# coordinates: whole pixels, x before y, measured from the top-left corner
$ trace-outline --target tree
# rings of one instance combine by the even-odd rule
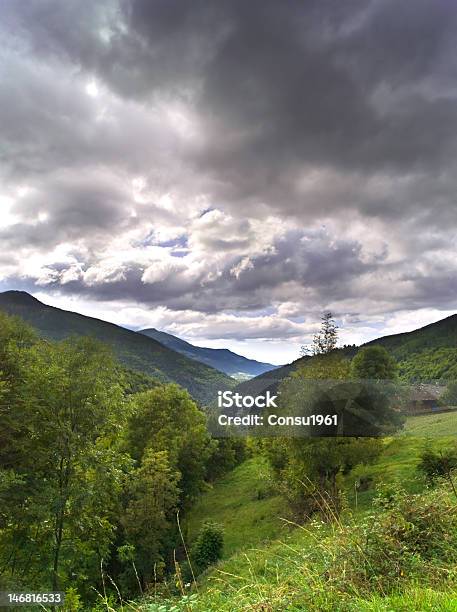
[[[457,469],[457,446],[454,446],[438,450],[434,450],[430,448],[426,448],[421,455],[418,466],[418,470],[422,472],[425,476],[430,485],[434,485],[439,478],[445,478],[449,483],[455,496],[457,497],[457,491],[453,479],[453,474]]]
[[[205,476],[208,481],[213,481],[230,471],[237,465],[241,463],[246,458],[247,452],[246,439],[233,437],[212,439],[211,454],[208,459],[206,466],[206,472]]]
[[[14,488],[4,491],[0,501],[8,503],[9,496],[16,505],[9,514],[7,526],[0,534],[3,566],[15,578],[40,588],[61,589],[75,570],[80,576],[98,573],[100,559],[107,555],[114,536],[115,519],[123,473],[129,466],[128,458],[119,452],[115,441],[123,423],[123,396],[116,364],[107,348],[92,339],[76,338],[56,344],[40,341],[26,349],[14,349],[17,359],[16,394],[7,405],[3,404],[3,415],[16,434],[9,444],[14,461],[14,471],[19,481]]]
[[[345,438],[334,438],[290,437],[267,441],[265,445],[266,453],[281,489],[298,516],[306,517],[317,510],[329,517],[340,511],[340,495],[338,481],[338,474],[347,462],[350,446]],[[306,362],[294,372],[292,376],[280,385],[281,411],[291,414],[297,406],[309,412],[317,413],[316,404],[327,400],[318,383],[322,383],[325,388],[327,380],[345,381],[349,376],[349,362],[340,355],[332,353],[318,355]]]
[[[356,379],[382,380],[395,380],[397,376],[398,367],[396,363],[390,356],[385,348],[378,345],[361,348],[351,362],[351,376]]]
[[[127,542],[134,547],[134,555],[131,560],[135,561],[143,587],[146,587],[154,575],[160,574],[164,564],[164,555],[173,547],[174,522],[180,491],[178,486],[180,479],[180,473],[171,467],[167,451],[161,451],[155,452],[151,449],[146,449],[140,467],[130,474],[126,492],[127,500],[126,507],[121,520],[125,533]]]
[[[285,415],[301,416],[314,415],[337,415],[337,424],[310,425],[305,432],[299,427],[290,431],[292,437],[271,440],[265,444],[266,452],[279,484],[297,514],[306,516],[315,511],[320,511],[328,517],[335,516],[341,508],[341,475],[359,463],[372,461],[381,451],[382,443],[376,436],[393,433],[401,424],[402,418],[392,407],[390,394],[386,390],[384,378],[395,375],[395,369],[384,351],[370,348],[362,352],[354,367],[338,349],[322,352],[303,362],[297,369],[280,387],[280,412]],[[354,379],[354,372],[358,376],[375,378],[374,382]],[[382,378],[383,382],[378,384],[376,380]]]
[[[357,415],[357,410],[362,420],[361,425],[365,430],[363,435],[389,435],[402,426],[404,419],[400,413],[392,407],[392,400],[400,395],[398,387],[394,383],[398,376],[398,366],[384,347],[376,345],[360,349],[351,362],[351,376],[358,384],[360,390],[358,394],[357,405],[353,403],[353,414]],[[357,425],[352,422],[351,426],[355,436],[358,432]]]
[[[215,523],[208,521],[203,524],[191,551],[191,556],[192,560],[195,565],[198,572],[202,572],[210,566],[220,560],[222,556],[224,536],[222,528]]]
[[[440,398],[440,403],[444,405],[451,406],[457,406],[457,379],[449,381],[445,391]]]
[[[21,384],[21,365],[27,351],[38,339],[34,331],[23,321],[18,317],[10,316],[0,312],[0,438],[0,468],[11,469],[16,466],[20,447],[17,443],[17,439],[25,429],[27,425],[16,418],[16,406],[19,400]]]
[[[325,312],[321,318],[321,328],[319,332],[314,335],[311,347],[302,346],[301,351],[301,356],[310,355],[319,355],[328,354],[336,348],[338,339],[338,328],[332,316],[332,312]]]
[[[131,411],[126,434],[125,447],[139,465],[146,450],[167,451],[170,465],[181,473],[181,486],[180,507],[187,506],[200,491],[204,483],[207,460],[212,451],[211,441],[206,428],[206,419],[188,393],[176,384],[162,385],[155,388],[132,396],[131,403]]]

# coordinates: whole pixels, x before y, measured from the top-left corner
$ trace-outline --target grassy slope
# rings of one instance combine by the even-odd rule
[[[224,543],[224,558],[227,558],[236,551],[258,545],[262,542],[278,537],[283,529],[283,523],[280,519],[283,513],[284,507],[282,499],[271,490],[268,490],[269,480],[269,471],[266,462],[258,457],[246,461],[219,481],[208,491],[202,497],[192,510],[186,522],[187,537],[192,542],[204,520],[211,520],[222,524],[225,532]]]
[[[285,508],[279,496],[274,494],[274,489],[268,491],[271,481],[267,464],[261,457],[255,457],[245,462],[212,486],[210,490],[204,494],[192,510],[186,524],[190,541],[194,538],[204,520],[210,520],[221,523],[225,530],[225,559],[236,551],[279,537],[284,531],[284,523],[281,519],[285,516]],[[415,472],[420,454],[427,442],[435,446],[446,445],[457,433],[457,413],[440,413],[442,414],[417,416],[408,418],[404,430],[398,437],[385,439],[385,449],[376,463],[372,465],[363,465],[356,467],[346,479],[346,493],[349,505],[355,509],[354,482],[365,476],[373,478],[369,489],[358,493],[357,498],[357,508],[362,510],[368,507],[375,493],[375,485],[382,481],[388,483],[399,481],[412,492],[420,491],[424,484]],[[270,494],[262,499],[258,499],[258,491]]]
[[[406,425],[406,434],[417,436],[439,437],[440,436],[457,436],[457,412],[424,415],[420,416],[408,417]]]
[[[191,511],[186,523],[187,534],[190,541],[194,538],[204,520],[210,520],[223,524],[225,531],[225,542],[224,559],[235,552],[281,536],[284,532],[284,520],[287,511],[279,495],[275,495],[267,464],[262,458],[257,456],[248,460],[213,485],[200,499]],[[457,413],[440,413],[442,414],[417,416],[408,418],[404,430],[398,437],[385,439],[385,449],[376,464],[357,466],[346,479],[346,493],[349,505],[355,507],[354,482],[362,476],[370,476],[373,480],[369,489],[358,493],[357,500],[358,509],[362,510],[368,507],[375,493],[375,485],[382,481],[388,483],[400,481],[412,492],[419,491],[424,485],[415,472],[420,454],[428,439],[433,446],[445,445],[457,435]],[[259,501],[258,491],[270,494]]]
[[[245,462],[206,493],[188,517],[188,537],[193,538],[203,520],[208,519],[224,524],[226,546],[224,558],[218,566],[202,578],[195,611],[229,611],[255,609],[268,611],[282,609],[285,593],[296,594],[307,588],[303,570],[308,552],[320,544],[312,533],[303,528],[287,529],[281,519],[286,513],[280,498],[274,495],[258,501],[255,492],[269,482],[268,469],[263,459],[256,457]],[[394,438],[386,439],[384,452],[375,464],[357,468],[346,480],[346,493],[348,505],[356,514],[367,510],[375,493],[375,484],[381,482],[389,483],[399,481],[412,492],[418,492],[424,488],[424,481],[417,476],[416,469],[420,453],[426,443],[436,446],[448,443],[457,432],[456,413],[438,414],[408,418],[404,433]],[[391,611],[428,610],[448,612],[457,610],[457,598],[455,593],[446,593],[423,588],[419,585],[400,595],[387,598],[375,596],[369,601],[355,598],[343,606],[341,610]],[[358,494],[355,506],[354,481],[361,476],[370,476],[373,480],[369,489]],[[292,607],[285,609],[298,610],[306,608]],[[249,607],[253,605],[260,606],[262,601],[266,607]]]

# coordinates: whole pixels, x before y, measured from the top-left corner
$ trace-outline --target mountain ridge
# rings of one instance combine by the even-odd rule
[[[276,369],[278,366],[269,363],[261,362],[241,356],[228,349],[218,349],[206,347],[198,347],[172,334],[158,330],[153,328],[140,329],[140,333],[152,338],[177,351],[193,359],[200,361],[236,378],[237,373],[251,377]]]
[[[203,403],[209,402],[216,396],[217,390],[234,387],[235,381],[223,373],[207,365],[187,357],[142,334],[102,320],[45,304],[27,292],[13,290],[0,293],[0,308],[9,314],[19,316],[35,328],[41,336],[51,340],[60,340],[75,335],[87,335],[92,336],[112,346],[114,352],[120,361],[129,368],[142,372],[163,382],[175,382],[187,389],[196,400]]]
[[[57,341],[73,334],[82,335],[92,335],[111,344],[121,362],[133,369],[147,374],[165,382],[174,381],[187,389],[198,401],[211,402],[215,397],[218,390],[235,387],[236,381],[224,373],[205,363],[173,349],[145,333],[154,329],[135,331],[98,319],[44,304],[28,292],[12,290],[0,293],[0,309],[21,316],[45,337]],[[377,345],[384,346],[398,363],[400,376],[405,380],[420,381],[439,379],[457,378],[457,313],[411,331],[383,336],[365,343],[358,347],[352,346],[337,349],[352,358],[363,347]],[[248,393],[259,392],[275,387],[303,361],[313,357],[306,356],[239,383],[236,387],[240,392]],[[187,347],[202,349],[206,347],[196,347],[173,335],[154,330],[155,333]],[[227,349],[206,349],[208,351],[236,355]],[[238,355],[241,360],[253,361]]]
[[[377,345],[383,346],[388,351],[398,364],[400,377],[404,380],[411,381],[426,382],[430,380],[441,379],[457,378],[457,313],[411,331],[383,336],[365,343],[359,346],[348,346],[336,349],[351,359],[361,348]],[[305,355],[279,368],[273,372],[260,375],[253,379],[240,383],[237,387],[237,392],[249,394],[260,393],[266,390],[275,390],[283,379],[289,376],[299,364],[313,357]]]

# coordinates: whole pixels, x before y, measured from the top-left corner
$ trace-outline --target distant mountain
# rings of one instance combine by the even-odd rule
[[[173,335],[153,328],[141,330],[141,333],[158,341],[164,345],[186,356],[206,364],[217,369],[222,372],[240,380],[251,378],[277,368],[278,367],[268,363],[259,362],[239,355],[227,349],[215,349],[195,346]]]
[[[101,320],[46,305],[27,293],[20,291],[7,291],[0,294],[0,309],[10,314],[19,316],[35,328],[41,336],[53,340],[60,340],[73,335],[85,335],[94,337],[112,346],[119,360],[127,367],[147,374],[163,382],[176,382],[188,390],[195,399],[203,403],[210,403],[217,394],[217,390],[232,388],[235,381],[226,374],[171,349],[150,337]]]
[[[346,357],[351,358],[364,346],[382,345],[397,362],[401,379],[412,382],[419,381],[425,382],[440,379],[457,379],[457,313],[446,318],[413,331],[381,337],[364,344],[360,347],[351,346],[339,349]],[[237,391],[244,394],[251,394],[262,393],[268,390],[275,393],[280,382],[289,376],[304,360],[313,359],[309,356],[300,358],[289,364],[277,369],[273,372],[267,372],[253,379],[240,383],[237,387]]]

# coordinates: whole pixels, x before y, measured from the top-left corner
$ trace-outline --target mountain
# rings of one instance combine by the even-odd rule
[[[239,355],[227,349],[217,349],[195,346],[171,334],[151,328],[145,329],[139,332],[158,341],[164,345],[191,358],[206,364],[228,375],[241,380],[253,377],[278,368],[272,364],[255,361]]]
[[[368,343],[364,347],[376,344],[385,347],[398,363],[400,376],[405,380],[416,381],[457,378],[457,313],[446,318],[413,331],[381,337]]]
[[[27,293],[20,291],[7,291],[0,294],[0,309],[10,314],[19,316],[35,328],[42,337],[58,341],[73,335],[82,335],[91,336],[111,345],[120,362],[129,368],[149,375],[163,382],[175,382],[187,389],[196,400],[203,403],[209,403],[215,398],[219,389],[226,389],[234,387],[234,380],[227,375],[171,349],[150,337],[98,319],[46,305]]]
[[[375,344],[379,344],[401,356],[426,349],[435,348],[457,348],[457,313],[453,315],[410,332],[399,333],[382,337],[368,342],[363,346],[369,346]]]
[[[400,378],[409,382],[421,381],[425,382],[440,379],[457,379],[457,313],[446,318],[413,331],[380,337],[358,347],[352,346],[339,349],[346,357],[352,358],[360,348],[368,346],[379,345],[383,346],[396,361],[398,365]],[[273,393],[277,390],[279,383],[291,374],[300,363],[313,357],[302,357],[287,365],[281,367],[272,372],[265,373],[253,379],[241,383],[237,386],[236,390],[243,394],[259,394],[269,390]]]

